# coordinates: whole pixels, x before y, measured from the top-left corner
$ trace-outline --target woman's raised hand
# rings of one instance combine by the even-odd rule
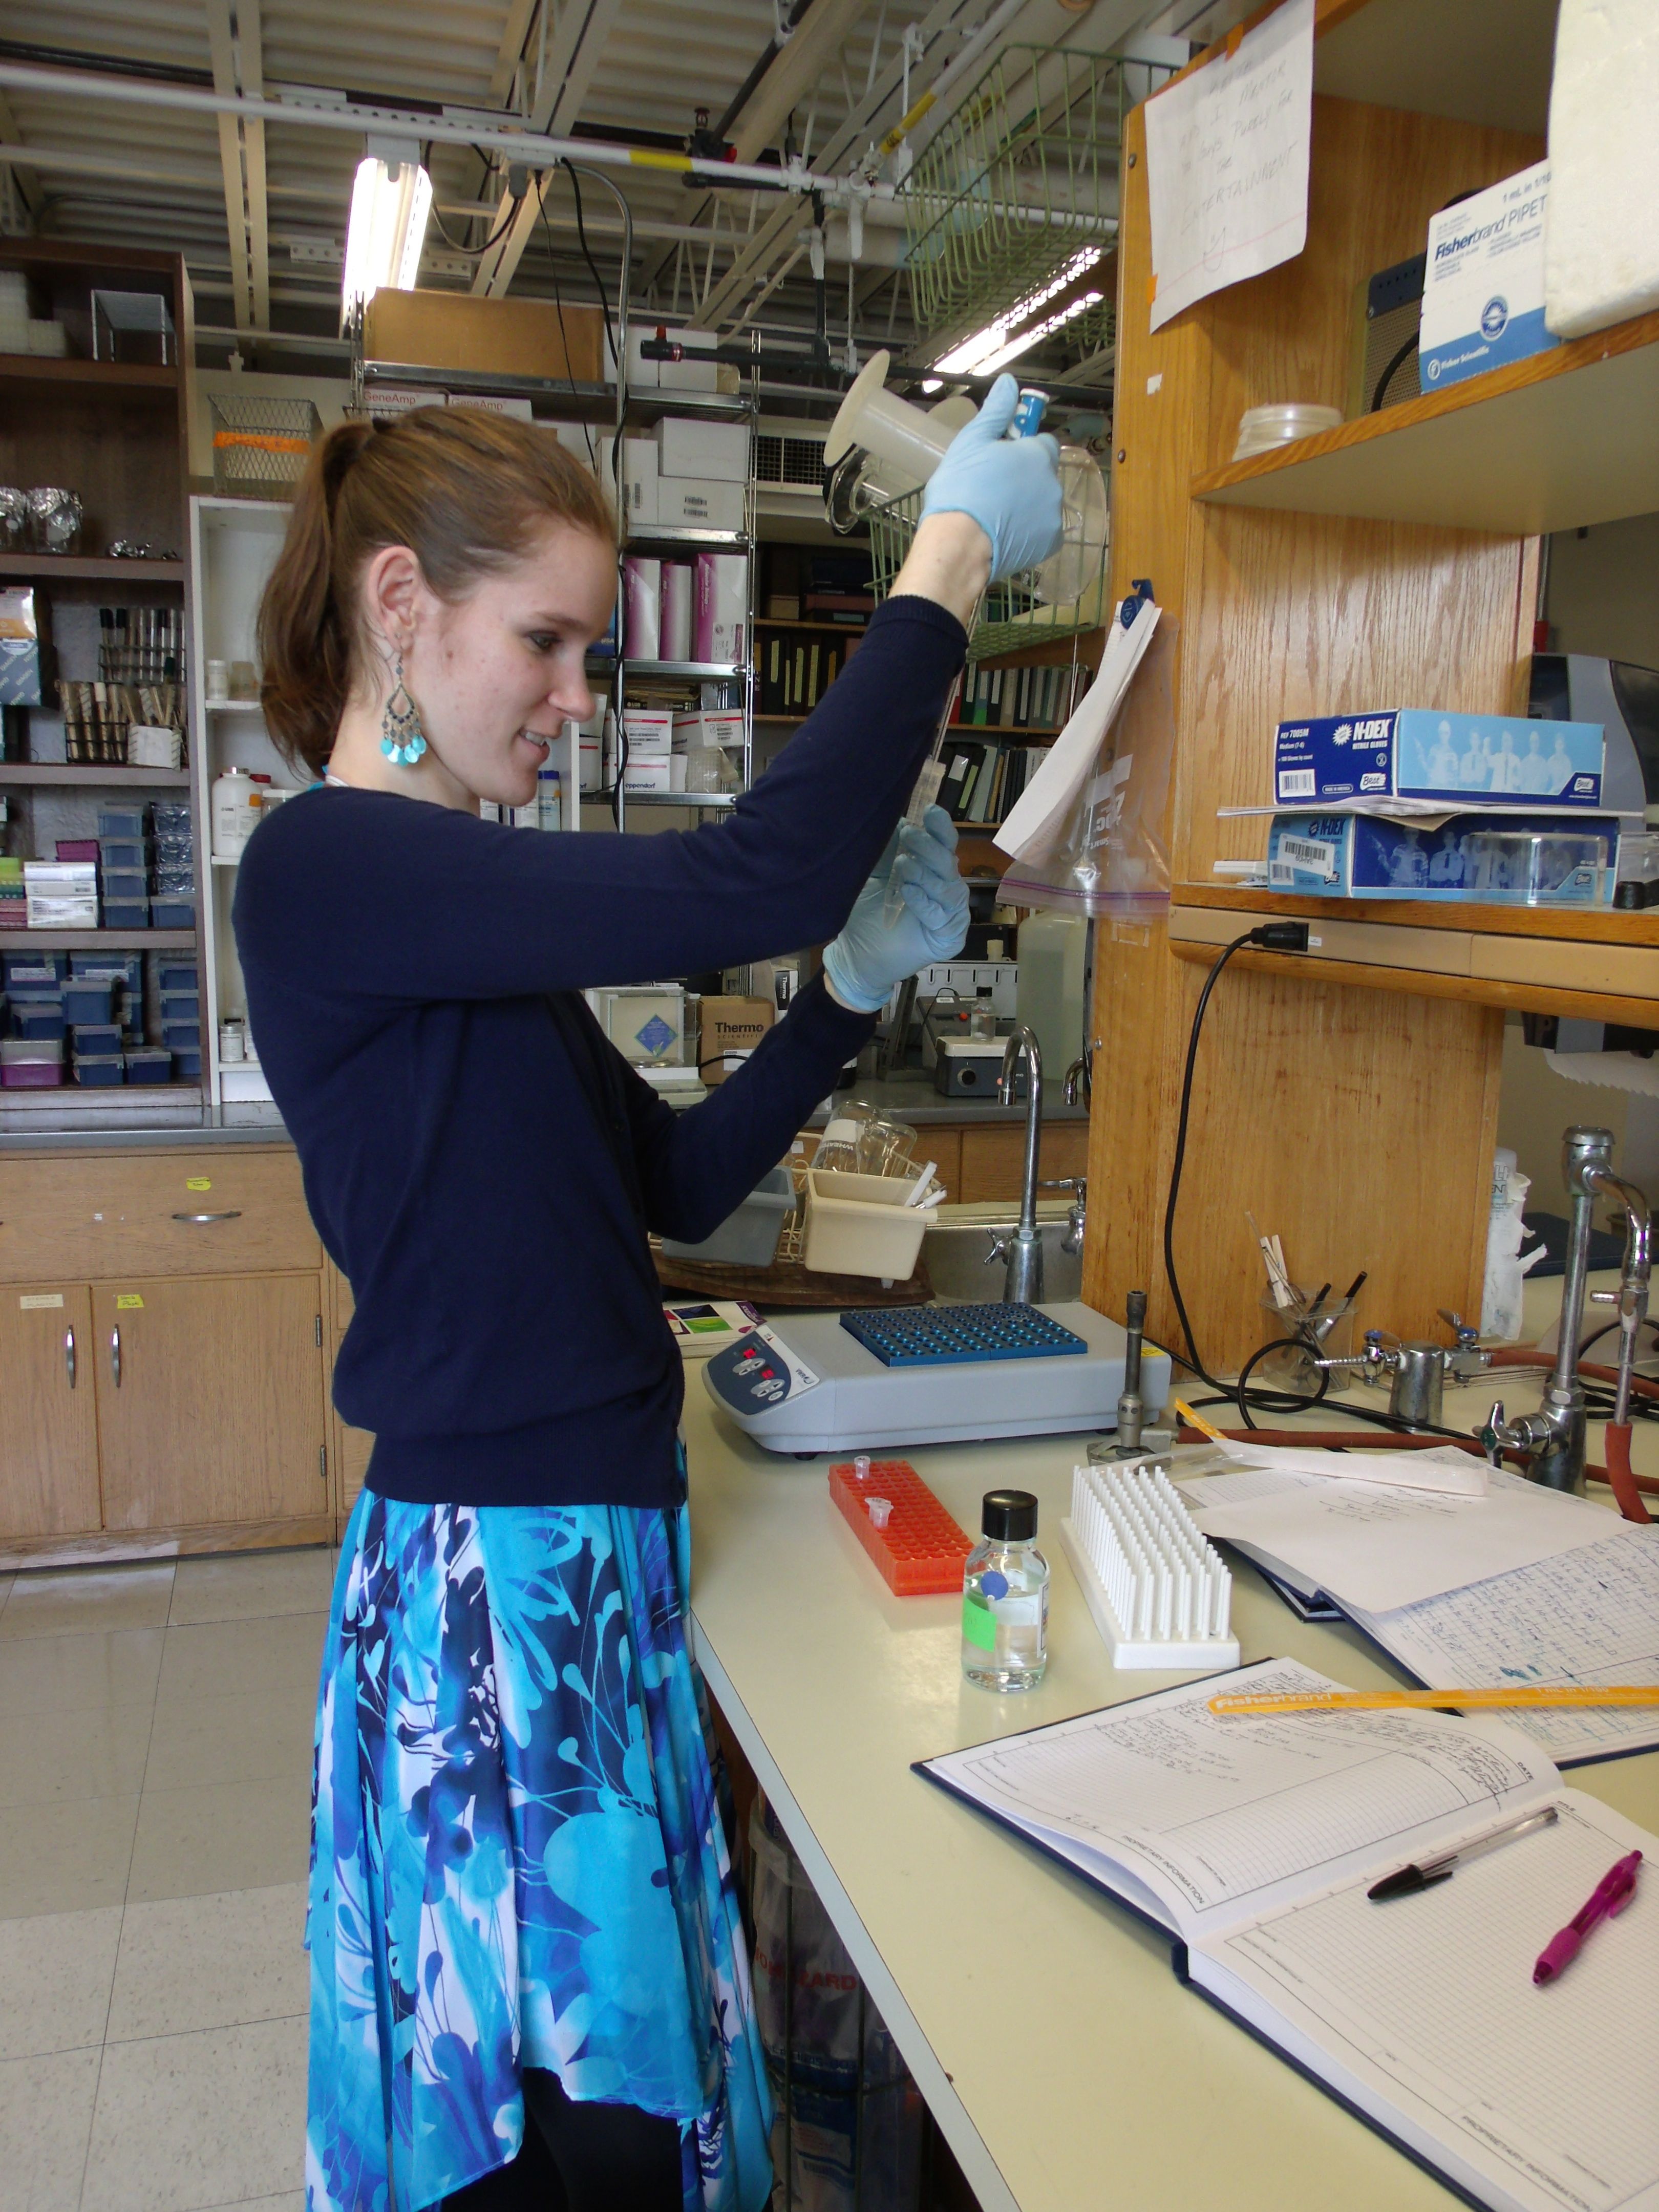
[[[991,543],[991,580],[1038,565],[1058,548],[1063,530],[1058,441],[1047,434],[1010,441],[1006,435],[1018,401],[1018,388],[1013,375],[1003,374],[992,387],[975,420],[958,432],[924,490],[921,518],[950,513],[963,513],[977,523]]]

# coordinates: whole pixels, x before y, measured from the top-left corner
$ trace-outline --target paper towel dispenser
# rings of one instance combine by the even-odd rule
[[[1607,811],[1644,815],[1650,824],[1659,825],[1659,671],[1597,656],[1540,653],[1533,657],[1528,714],[1534,718],[1599,723],[1604,727],[1606,746],[1601,801]]]

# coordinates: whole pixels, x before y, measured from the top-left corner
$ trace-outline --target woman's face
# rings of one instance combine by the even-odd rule
[[[404,678],[417,708],[434,768],[462,793],[506,805],[525,805],[536,797],[538,774],[565,720],[587,720],[595,707],[583,672],[586,653],[608,629],[617,586],[614,550],[596,535],[563,524],[552,524],[522,560],[501,574],[487,576],[459,602],[445,602],[421,583],[416,587]]]

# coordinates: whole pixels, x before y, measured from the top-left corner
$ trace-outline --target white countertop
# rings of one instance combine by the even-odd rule
[[[909,1771],[912,1760],[1157,1689],[1188,1675],[1112,1672],[1057,1540],[1082,1439],[1058,1437],[907,1455],[963,1527],[973,1532],[984,1490],[1014,1484],[1036,1492],[1053,1577],[1049,1672],[1037,1692],[1004,1698],[969,1686],[960,1672],[958,1598],[893,1598],[829,1498],[826,1457],[802,1463],[764,1453],[716,1414],[693,1367],[687,1397],[696,1641],[709,1683],[986,2212],[1284,2212],[1339,2203],[1345,2212],[1443,2212],[1451,2193],[1175,1978],[1169,1944],[1079,1877]],[[1405,1679],[1349,1628],[1302,1624],[1240,1563],[1232,1613],[1244,1661],[1291,1654],[1358,1688]],[[1571,1770],[1569,1783],[1659,1831],[1659,1753]],[[1513,1412],[1537,1403],[1537,1384],[1507,1378],[1448,1397],[1447,1425],[1472,1424],[1500,1390]],[[1638,1429],[1638,1468],[1659,1473],[1659,1432]],[[1323,1425],[1340,1423],[1340,1402],[1320,1411]]]

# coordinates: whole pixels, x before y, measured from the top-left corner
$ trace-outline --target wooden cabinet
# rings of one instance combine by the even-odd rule
[[[97,1351],[98,1427],[106,1528],[115,1529],[298,1519],[331,1510],[325,1452],[324,1353],[319,1276],[294,1275],[197,1280],[156,1277],[97,1285],[91,1302]]]
[[[1018,1124],[984,1124],[965,1127],[961,1133],[959,1185],[951,1192],[951,1198],[969,1205],[1020,1198],[1024,1157],[1024,1129]],[[1089,1133],[1087,1123],[1078,1121],[1044,1125],[1039,1156],[1040,1174],[1045,1180],[1086,1174]]]
[[[47,1537],[94,1530],[100,1526],[100,1505],[90,1291],[83,1285],[29,1285],[0,1293],[0,1540]]]
[[[0,1158],[0,1282],[32,1280],[59,1273],[93,1282],[120,1273],[203,1275],[319,1270],[321,1246],[307,1210],[296,1155],[289,1146],[251,1146],[216,1151],[9,1155]]]

